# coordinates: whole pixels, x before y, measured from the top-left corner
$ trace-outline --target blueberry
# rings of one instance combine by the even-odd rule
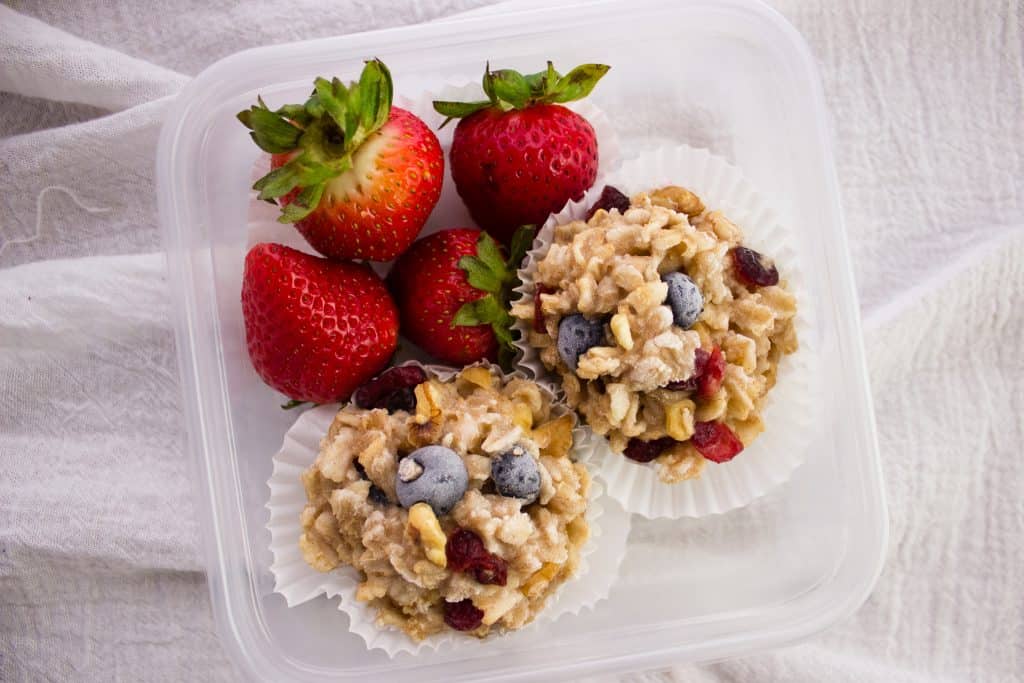
[[[684,329],[689,329],[695,323],[702,313],[704,304],[702,293],[695,283],[686,274],[675,272],[663,276],[663,280],[668,286],[666,302],[672,311],[674,324]]]
[[[560,356],[565,364],[572,370],[576,369],[579,357],[585,353],[591,348],[602,343],[605,339],[604,324],[602,320],[591,320],[578,313],[564,317],[559,323],[557,347]]]
[[[451,449],[440,446],[426,446],[412,452],[399,463],[396,479],[396,491],[400,504],[406,509],[419,502],[427,502],[437,515],[447,514],[462,497],[468,485],[468,473],[460,456]]]
[[[415,412],[416,402],[414,390],[412,387],[403,387],[390,394],[384,401],[384,406],[387,411],[392,414],[399,411],[405,411],[411,413]]]
[[[533,502],[539,494],[541,477],[537,461],[527,452],[523,446],[517,444],[510,450],[497,456],[492,460],[491,469],[491,476],[500,495],[524,500],[524,505]]]
[[[385,491],[375,484],[371,484],[369,489],[368,500],[379,505],[387,505],[391,503]]]

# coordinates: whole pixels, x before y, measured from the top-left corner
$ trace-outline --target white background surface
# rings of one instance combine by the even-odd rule
[[[261,0],[235,5],[174,0],[162,4],[82,2],[16,2],[0,10],[0,680],[230,680],[234,676],[213,634],[184,460],[174,352],[153,192],[153,151],[166,98],[210,63],[242,48],[430,20],[487,4],[486,0],[386,1]],[[1019,3],[976,0],[859,0],[841,3],[782,0],[773,4],[804,34],[819,61],[835,132],[837,165],[859,289],[892,520],[888,563],[873,595],[859,613],[807,644],[734,662],[625,677],[637,681],[1010,681],[1024,672],[1024,495],[1024,295],[1024,10]]]

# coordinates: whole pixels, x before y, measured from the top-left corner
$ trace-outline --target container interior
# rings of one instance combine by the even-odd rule
[[[750,2],[632,2],[603,3],[469,19],[250,51],[216,64],[195,82],[167,120],[159,152],[160,198],[168,250],[170,281],[179,317],[178,341],[190,434],[216,614],[225,645],[251,675],[274,679],[334,679],[457,680],[464,677],[541,678],[718,658],[784,644],[814,633],[861,604],[879,570],[886,525],[855,302],[816,72],[798,35],[773,12]],[[806,462],[788,482],[744,509],[700,519],[652,521],[634,517],[629,551],[613,595],[593,612],[562,618],[533,631],[496,639],[471,654],[428,652],[389,659],[347,631],[347,617],[326,597],[289,609],[273,589],[265,507],[272,457],[296,414],[278,409],[278,396],[262,384],[247,360],[239,298],[253,165],[259,153],[233,115],[262,95],[271,105],[303,100],[315,75],[334,75],[351,80],[371,55],[390,65],[398,97],[478,79],[484,63],[536,72],[551,58],[561,70],[592,60],[613,66],[591,96],[615,124],[625,158],[651,145],[678,142],[706,148],[736,164],[772,202],[795,234],[808,286],[799,304],[815,309],[810,341],[821,356],[821,380],[828,389],[820,435],[810,443]],[[450,227],[455,214],[438,210],[428,228]]]

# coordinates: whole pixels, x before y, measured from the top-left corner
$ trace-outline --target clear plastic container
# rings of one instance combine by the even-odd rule
[[[736,0],[621,0],[570,7],[519,11],[257,49],[230,57],[212,66],[185,88],[167,115],[158,150],[158,193],[174,310],[188,434],[214,614],[224,646],[248,678],[267,680],[367,680],[424,681],[554,679],[725,658],[789,644],[807,638],[854,611],[867,597],[880,571],[886,546],[887,520],[858,313],[819,77],[804,41],[778,14],[758,3]],[[278,409],[275,395],[259,381],[246,356],[239,300],[251,172],[258,151],[233,116],[257,96],[304,98],[315,75],[354,76],[367,56],[382,57],[394,74],[398,94],[446,81],[478,78],[484,62],[535,71],[549,58],[562,67],[595,60],[614,66],[591,96],[617,127],[624,156],[647,145],[673,140],[704,147],[732,161],[768,196],[800,237],[801,258],[812,290],[800,305],[815,307],[814,346],[822,352],[822,380],[829,389],[822,433],[811,445],[807,461],[786,484],[744,509],[696,520],[648,521],[636,517],[619,584],[595,611],[491,642],[485,656],[433,653],[388,657],[367,650],[330,599],[318,599],[290,610],[272,588],[265,505],[272,456],[295,415]]]

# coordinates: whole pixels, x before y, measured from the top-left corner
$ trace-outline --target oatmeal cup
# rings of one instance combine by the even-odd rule
[[[387,372],[357,392],[354,401],[344,406],[321,406],[300,416],[274,461],[269,507],[275,589],[292,606],[321,595],[339,596],[353,632],[390,655],[441,646],[474,647],[501,633],[590,607],[607,596],[624,552],[630,517],[613,502],[596,500],[601,486],[592,486],[574,417],[549,391],[520,375],[507,375],[484,363],[458,371],[409,363]]]
[[[598,472],[610,494],[632,511],[651,517],[699,516],[743,506],[787,478],[803,459],[813,426],[811,352],[800,347],[805,320],[798,309],[799,265],[788,234],[765,203],[734,167],[702,150],[680,147],[661,150],[627,163],[545,224],[521,271],[520,299],[513,305],[523,363],[538,378],[552,381],[588,426],[598,459]],[[630,192],[631,197],[602,188],[605,184]]]

